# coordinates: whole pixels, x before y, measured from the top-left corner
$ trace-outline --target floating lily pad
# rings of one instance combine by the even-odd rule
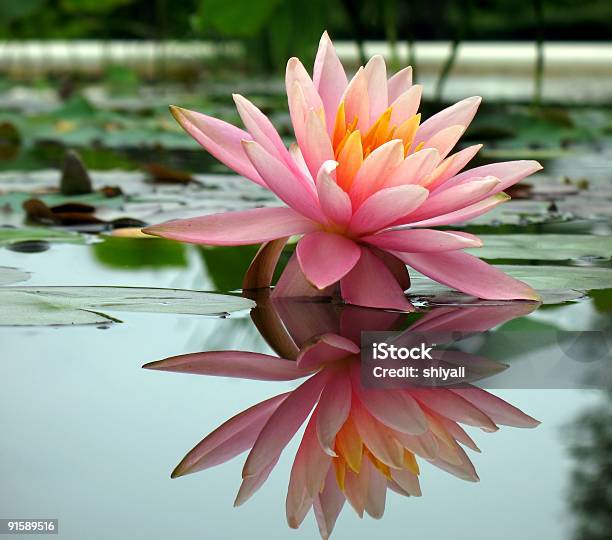
[[[599,258],[608,260],[612,257],[612,239],[608,236],[579,235],[541,234],[534,235],[526,234],[518,234],[514,235],[478,235],[485,242],[483,247],[467,251],[481,258],[490,259],[548,260],[569,260]]]
[[[0,286],[25,281],[29,279],[30,275],[27,273],[12,267],[0,267]]]
[[[43,240],[48,242],[69,243],[84,243],[85,239],[83,235],[73,232],[56,230],[45,228],[4,228],[0,227],[0,246],[17,242],[36,240]]]
[[[4,306],[0,313],[0,325],[9,326],[40,325],[69,325],[96,324],[121,321],[100,311],[112,310],[136,312],[200,315],[218,315],[252,308],[256,304],[250,300],[240,297],[215,293],[188,290],[122,287],[61,287],[8,287],[0,289],[0,305]]]
[[[588,291],[612,288],[612,269],[596,267],[501,265],[500,265],[495,266],[502,271],[530,285],[541,295],[543,304],[555,304],[578,299],[584,296]],[[410,270],[411,286],[408,292],[413,296],[426,298],[429,303],[460,303],[473,298],[444,286],[413,270]]]

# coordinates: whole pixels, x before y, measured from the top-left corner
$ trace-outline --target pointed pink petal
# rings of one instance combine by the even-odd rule
[[[346,498],[339,488],[333,471],[331,468],[328,472],[323,490],[315,499],[313,507],[321,536],[324,539],[328,539],[332,532],[338,517],[344,505]]]
[[[290,95],[294,90],[294,83],[298,84],[304,96],[308,108],[317,111],[323,110],[323,103],[315,85],[299,59],[293,57],[288,60],[286,71],[285,81],[287,94]]]
[[[450,473],[461,479],[472,482],[478,482],[479,478],[473,465],[466,453],[461,447],[457,446],[454,456],[458,461],[456,464],[450,463],[440,458],[431,459],[430,463],[445,471]]]
[[[362,253],[360,259],[351,272],[341,280],[342,297],[349,303],[366,307],[394,309],[410,312],[414,310],[394,276],[384,263],[367,248],[362,248]]]
[[[173,478],[200,471],[229,460],[252,447],[262,428],[276,409],[289,394],[285,393],[266,400],[255,405],[231,418],[208,435],[186,455],[172,473]]]
[[[481,240],[477,237],[470,234],[452,231],[442,231],[427,229],[405,229],[401,230],[388,230],[369,236],[362,238],[362,240],[383,249],[399,251],[410,253],[423,252],[437,252],[478,247],[483,245]]]
[[[427,421],[420,406],[407,392],[390,389],[374,389],[364,388],[360,379],[361,373],[358,365],[353,365],[351,372],[354,389],[362,404],[374,418],[394,430],[415,435],[422,434],[428,430]]]
[[[349,192],[352,200],[355,209],[369,196],[382,187],[391,173],[404,159],[403,141],[396,139],[383,144],[370,153],[364,161],[355,176]]]
[[[365,445],[374,456],[388,466],[394,468],[402,468],[404,456],[404,449],[394,436],[391,431],[378,421],[366,410],[362,404],[358,402],[354,402],[351,414],[354,419],[356,428]]]
[[[318,222],[325,220],[320,209],[314,187],[304,179],[298,176],[283,163],[266,152],[263,147],[254,141],[244,141],[243,146],[248,157],[261,176],[265,179],[268,186],[277,196],[296,211]]]
[[[448,157],[442,161],[425,181],[422,185],[426,185],[429,190],[432,191],[462,170],[465,166],[477,153],[482,148],[483,144],[478,144],[466,148]]]
[[[348,83],[347,77],[333,45],[327,33],[328,32],[324,32],[320,40],[319,46],[315,60],[313,72],[313,82],[321,97],[325,111],[327,128],[328,133],[331,135],[334,129],[336,113],[342,96]]]
[[[372,518],[377,519],[382,518],[385,509],[387,486],[387,480],[369,460],[365,460],[365,467],[366,471],[362,471],[361,474],[368,473],[368,478],[367,493],[365,503],[365,510]]]
[[[496,206],[511,199],[504,193],[498,193],[479,202],[467,206],[461,209],[434,217],[421,220],[411,221],[405,225],[408,227],[431,227],[449,225],[457,225],[468,221],[486,213]]]
[[[320,296],[330,296],[334,291],[330,289],[320,290],[307,281],[300,267],[296,254],[294,253],[287,264],[272,293],[272,298],[298,298]]]
[[[322,449],[327,454],[331,456],[336,456],[334,449],[335,438],[338,432],[347,419],[350,411],[352,390],[350,379],[345,372],[342,372],[330,378],[321,395],[317,409],[317,436]]]
[[[292,380],[307,375],[308,371],[298,368],[295,362],[277,357],[259,353],[239,351],[212,351],[197,353],[185,354],[146,364],[143,368],[163,371],[225,377],[231,377],[258,380],[278,381],[285,380]]]
[[[271,416],[263,428],[246,461],[243,470],[243,477],[254,476],[267,467],[289,442],[310,413],[322,390],[327,380],[327,373],[319,372],[303,383],[289,395]]]
[[[280,453],[271,463],[255,476],[249,477],[243,479],[234,502],[234,507],[240,506],[249,500],[254,495],[265,482],[276,465],[280,457]]]
[[[431,148],[424,149],[410,155],[399,164],[391,173],[385,182],[384,187],[391,187],[401,185],[420,184],[423,179],[432,172],[440,161],[439,153],[436,149]]]
[[[242,140],[251,139],[251,135],[245,131],[225,122],[197,112],[172,106],[171,112],[179,124],[201,145],[211,154],[225,165],[239,174],[265,187],[265,183],[247,158],[241,145]]]
[[[320,205],[322,210],[325,215],[332,223],[343,226],[347,225],[352,215],[352,206],[350,198],[346,192],[341,188],[331,176],[332,172],[337,166],[337,162],[329,160],[322,164],[317,176],[316,186]]]
[[[412,67],[410,66],[404,68],[393,75],[388,81],[388,99],[389,103],[393,103],[397,98],[411,87],[412,83]]]
[[[482,98],[477,96],[465,99],[443,110],[426,120],[418,129],[415,139],[415,145],[423,141],[428,140],[438,132],[450,126],[457,125],[461,125],[466,129],[474,117]]]
[[[189,219],[171,221],[165,223],[144,228],[143,232],[147,234],[192,243],[208,245],[224,245],[229,246],[255,244],[280,238],[313,231],[318,229],[318,225],[289,208],[281,207],[269,207],[248,210],[208,215]]]
[[[438,420],[453,439],[476,452],[480,453],[480,450],[473,440],[458,423],[444,416],[438,415]],[[432,412],[431,414],[436,414]]]
[[[370,112],[369,119],[370,125],[374,123],[387,108],[388,106],[386,65],[384,59],[381,55],[375,55],[369,60],[364,68],[364,73],[367,80]]]
[[[297,168],[305,177],[310,177],[310,172],[303,157],[303,155],[297,143],[292,143],[289,148],[289,154]]]
[[[453,125],[437,132],[430,138],[424,142],[424,148],[435,148],[442,159],[446,157],[454,147],[465,131],[465,127],[460,125]]]
[[[305,125],[303,139],[298,141],[305,161],[313,178],[315,178],[324,162],[334,159],[334,153],[329,135],[327,133],[325,127],[317,113],[311,110],[306,115]]]
[[[321,335],[315,336],[302,346],[296,361],[297,368],[301,370],[313,370],[318,368],[325,364],[336,362],[351,355],[359,354],[360,350],[359,346],[352,341],[340,335],[332,333],[326,333]]]
[[[498,429],[494,422],[482,411],[463,398],[447,389],[441,388],[415,388],[410,390],[410,394],[419,402],[441,415],[464,424],[478,427],[487,431],[495,431]]]
[[[357,474],[347,468],[345,479],[345,489],[344,493],[346,498],[357,514],[361,519],[363,516],[367,492],[367,488],[368,474]]]
[[[350,80],[342,98],[345,104],[345,112],[346,122],[350,124],[356,116],[358,119],[357,128],[365,133],[370,125],[369,112],[368,81],[363,68],[361,66],[354,77]]]
[[[478,387],[452,389],[452,391],[476,406],[490,417],[495,423],[514,427],[527,428],[532,428],[537,427],[541,422],[527,415],[517,408],[498,397]]]
[[[411,214],[405,216],[397,221],[402,223],[420,221],[437,216],[450,213],[476,203],[492,195],[500,183],[499,179],[492,177],[485,177],[483,178],[475,178],[471,181],[453,187],[430,195],[423,205],[417,210]]]
[[[518,161],[502,162],[486,165],[468,170],[446,181],[439,187],[437,191],[442,191],[466,182],[470,182],[473,177],[492,176],[500,179],[500,185],[494,191],[494,193],[500,192],[515,184],[524,178],[542,169],[542,166],[537,161],[529,160],[520,160]]]
[[[337,282],[353,269],[360,256],[360,249],[358,245],[347,237],[321,231],[305,234],[298,243],[296,252],[300,266],[307,280],[319,289],[323,289]]]
[[[246,290],[251,289],[268,288],[271,286],[274,273],[280,257],[289,237],[286,237],[263,243],[250,264],[245,274],[242,287]]]
[[[473,256],[460,251],[411,254],[395,252],[396,256],[412,267],[434,280],[463,292],[483,299],[500,300],[510,300],[515,299],[536,300],[540,297],[533,289],[526,284],[509,276],[496,268]]]
[[[317,440],[315,427],[316,419],[316,411],[307,424],[292,467],[286,503],[287,520],[291,528],[296,528],[300,525],[312,503],[323,487],[325,479],[331,466],[331,457],[323,452]]]
[[[439,445],[438,440],[431,430],[419,435],[412,435],[405,433],[394,431],[394,435],[403,446],[415,454],[425,459],[430,460],[435,458],[439,452]]]
[[[423,89],[422,85],[414,85],[405,92],[400,95],[395,101],[391,102],[392,112],[390,124],[392,125],[399,126],[417,113],[419,107]]]
[[[410,278],[406,264],[389,252],[379,249],[374,246],[370,246],[371,251],[380,259],[381,259],[393,275],[401,288],[405,291],[410,287]]]
[[[249,100],[238,94],[233,94],[233,98],[240,116],[247,130],[253,139],[258,143],[270,154],[283,162],[287,162],[288,152],[282,141],[280,136],[268,118]]]
[[[416,210],[425,200],[429,196],[429,191],[421,186],[405,185],[381,189],[365,200],[352,217],[349,226],[351,233],[357,236],[383,229],[402,217]]]
[[[420,497],[422,494],[419,482],[418,476],[409,470],[407,469],[393,469],[391,472],[391,476],[405,492],[412,496]]]

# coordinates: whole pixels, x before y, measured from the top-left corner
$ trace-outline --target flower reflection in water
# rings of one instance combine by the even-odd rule
[[[424,460],[464,480],[478,481],[477,473],[463,447],[479,452],[478,446],[460,425],[474,426],[488,432],[496,431],[499,425],[528,428],[536,427],[540,423],[503,400],[476,386],[453,388],[368,389],[362,386],[360,378],[360,336],[362,331],[390,331],[404,328],[409,315],[342,305],[265,298],[252,313],[253,320],[266,340],[281,357],[243,351],[216,351],[182,355],[145,365],[150,369],[207,375],[273,381],[305,379],[297,388],[259,403],[231,418],[206,437],[186,455],[173,473],[175,477],[200,471],[225,462],[250,449],[243,470],[243,480],[234,504],[242,505],[262,486],[276,464],[282,451],[305,422],[306,426],[292,468],[286,502],[288,524],[296,529],[312,507],[323,539],[329,537],[346,500],[361,518],[364,512],[375,518],[382,517],[388,488],[403,496],[421,496],[419,460]],[[464,306],[432,309],[404,331],[485,331],[506,321],[530,313],[538,304],[521,302],[486,306]],[[491,363],[494,371],[500,365]]]

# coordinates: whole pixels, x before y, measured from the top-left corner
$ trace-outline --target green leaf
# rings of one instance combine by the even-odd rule
[[[111,316],[100,312],[110,310],[137,312],[199,315],[218,315],[252,308],[256,303],[242,297],[190,290],[120,287],[61,287],[6,287],[0,289],[0,305],[4,306],[0,313],[0,326],[97,324],[120,321]]]
[[[571,260],[591,258],[612,259],[612,238],[608,236],[545,234],[515,234],[513,235],[479,235],[485,245],[481,248],[466,250],[476,256],[486,259],[500,259],[555,260]]]
[[[105,237],[104,241],[92,245],[93,252],[98,261],[108,266],[125,269],[137,269],[145,267],[187,267],[186,245],[179,242],[154,238],[140,239],[113,237]]]
[[[279,4],[281,0],[234,0],[229,2],[225,0],[201,0],[197,25],[201,27],[212,26],[218,31],[228,36],[239,37],[248,37],[256,35],[270,20],[272,14]]]

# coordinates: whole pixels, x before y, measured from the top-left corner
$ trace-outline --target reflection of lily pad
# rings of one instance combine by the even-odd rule
[[[599,258],[608,259],[612,258],[612,239],[608,236],[541,234],[535,235],[521,234],[514,235],[479,235],[485,245],[481,248],[467,250],[472,254],[484,259],[519,259],[542,260],[563,260],[593,258]]]
[[[109,310],[138,312],[200,315],[217,315],[252,308],[255,304],[250,300],[239,297],[214,293],[187,290],[119,287],[8,287],[0,289],[0,304],[4,307],[0,312],[0,325],[61,325],[94,324],[113,322],[120,322],[115,318],[99,312]]]
[[[542,297],[543,304],[554,304],[577,299],[583,296],[586,292],[591,290],[612,288],[612,269],[596,267],[545,266],[497,265],[495,266],[511,276],[530,284]],[[426,297],[429,302],[458,303],[470,297],[437,283],[413,270],[410,270],[411,286],[409,290],[410,295]]]
[[[27,273],[11,267],[0,267],[0,285],[5,285],[25,281],[29,279],[30,275]]]

